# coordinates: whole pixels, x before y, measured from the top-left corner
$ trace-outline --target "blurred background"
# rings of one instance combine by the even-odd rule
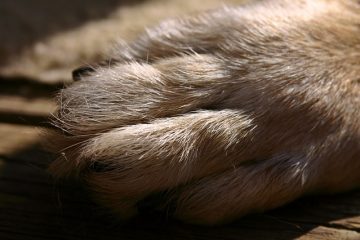
[[[0,239],[141,239],[145,238],[156,239],[275,239],[360,239],[360,205],[358,192],[338,196],[330,199],[326,197],[306,199],[296,202],[289,206],[269,213],[247,217],[229,226],[211,229],[188,226],[172,221],[164,221],[163,217],[149,215],[124,226],[89,200],[89,194],[74,182],[66,182],[56,185],[46,171],[46,166],[55,156],[43,150],[41,140],[41,132],[50,127],[46,119],[56,108],[53,99],[58,89],[71,82],[71,71],[76,67],[102,59],[118,39],[130,41],[147,26],[151,26],[165,18],[180,16],[189,13],[218,7],[224,5],[236,5],[246,1],[244,0],[97,0],[48,1],[44,0],[0,0]]]

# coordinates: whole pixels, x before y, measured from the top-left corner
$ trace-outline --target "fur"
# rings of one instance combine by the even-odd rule
[[[171,204],[174,209],[174,216],[185,221],[200,224],[216,224],[230,221],[246,214],[275,208],[306,194],[339,192],[359,187],[360,181],[360,7],[359,1],[327,0],[274,0],[253,3],[238,7],[226,7],[192,16],[164,21],[129,43],[122,43],[106,61],[77,73],[80,80],[60,92],[58,98],[59,108],[54,117],[54,123],[59,130],[56,141],[62,155],[49,168],[58,177],[74,175],[86,181],[101,203],[119,213],[119,217],[131,217],[137,213],[137,203],[153,193],[167,191],[162,203],[155,207],[165,210]]]

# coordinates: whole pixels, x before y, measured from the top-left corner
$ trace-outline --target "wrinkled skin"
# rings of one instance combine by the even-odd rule
[[[110,58],[96,66],[81,68],[74,72],[74,79],[79,80],[58,94],[59,107],[53,120],[59,132],[54,139],[61,155],[49,168],[56,177],[76,176],[86,181],[100,203],[114,210],[122,219],[137,215],[139,202],[155,193],[164,193],[154,208],[170,212],[177,218],[197,224],[216,224],[230,221],[246,214],[275,208],[306,194],[342,192],[360,186],[360,5],[357,1],[319,0],[274,1],[261,2],[234,8],[224,8],[183,18],[164,21],[159,26],[149,29],[134,42],[120,45]]]

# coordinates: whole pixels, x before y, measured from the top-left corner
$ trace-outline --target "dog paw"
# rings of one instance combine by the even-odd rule
[[[111,208],[124,218],[136,215],[138,203],[155,193],[165,192],[162,201],[153,207],[165,211],[171,207],[175,217],[198,224],[213,224],[227,221],[249,213],[275,208],[303,195],[317,191],[335,192],[349,189],[360,185],[360,167],[359,124],[353,119],[359,119],[359,87],[355,81],[360,73],[359,66],[354,64],[357,54],[350,54],[360,42],[358,29],[349,26],[356,16],[346,4],[338,6],[354,15],[348,18],[343,15],[330,19],[335,25],[327,24],[332,12],[338,9],[324,2],[298,1],[285,4],[273,1],[235,8],[226,8],[180,19],[168,20],[149,30],[133,42],[123,46],[104,64],[94,67],[83,68],[74,72],[75,83],[59,92],[58,99],[59,108],[52,119],[59,133],[55,141],[61,155],[49,168],[58,177],[75,175],[86,181],[101,203]],[[334,46],[341,46],[342,50],[336,50]]]

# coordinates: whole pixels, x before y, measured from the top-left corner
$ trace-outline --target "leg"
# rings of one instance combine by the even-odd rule
[[[119,54],[120,61],[106,68],[100,67],[83,81],[78,82],[60,94],[60,108],[57,115],[57,126],[67,132],[75,142],[75,149],[71,143],[63,153],[64,159],[57,160],[51,168],[58,176],[66,175],[68,171],[76,172],[88,182],[104,204],[120,212],[126,207],[123,217],[136,213],[133,207],[136,202],[154,192],[178,188],[176,216],[194,222],[214,223],[228,220],[250,212],[266,210],[283,204],[317,187],[338,185],[339,190],[349,189],[359,185],[358,169],[359,149],[359,128],[353,119],[359,119],[358,104],[357,79],[356,54],[343,54],[353,52],[358,32],[343,27],[346,21],[336,21],[337,11],[329,15],[326,1],[301,1],[288,5],[281,1],[270,2],[264,5],[261,14],[248,9],[246,17],[238,18],[240,11],[236,9],[224,15],[231,16],[228,22],[222,15],[174,21],[174,28],[160,27],[142,40],[136,41],[130,49]],[[319,24],[314,19],[326,22],[331,19],[325,16],[334,16],[336,26]],[[322,39],[322,35],[337,36],[331,33],[335,30],[340,37]],[[342,51],[333,51],[333,46],[342,46]],[[344,171],[338,173],[339,158]],[[348,35],[336,29],[348,29]],[[194,49],[189,56],[184,49]],[[328,166],[335,166],[329,176]],[[339,173],[335,181],[330,178]],[[199,21],[210,25],[198,25]],[[272,7],[272,11],[267,11],[266,7]],[[239,23],[239,19],[249,21]],[[189,28],[176,28],[183,25]]]

